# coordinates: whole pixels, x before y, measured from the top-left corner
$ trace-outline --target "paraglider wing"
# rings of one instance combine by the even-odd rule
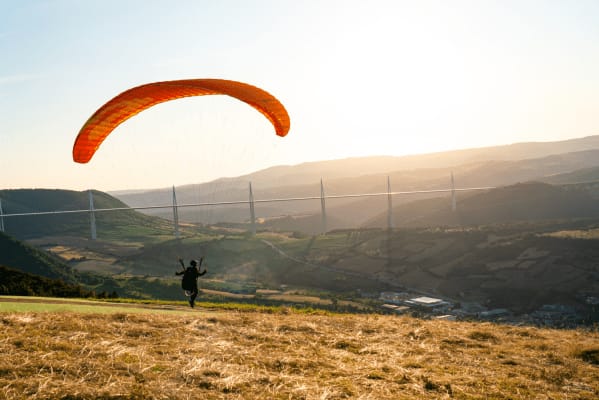
[[[92,115],[82,127],[75,141],[73,148],[73,161],[87,164],[106,137],[120,124],[144,110],[157,104],[185,97],[208,95],[227,95],[238,99],[250,105],[263,114],[273,125],[277,135],[283,137],[288,133],[290,126],[289,116],[283,105],[273,96],[264,90],[248,84],[234,81],[218,79],[192,79],[160,82],[142,85],[128,90],[120,94],[105,104]]]

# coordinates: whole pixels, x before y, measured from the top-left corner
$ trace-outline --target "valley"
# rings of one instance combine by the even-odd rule
[[[197,186],[187,185],[176,189],[179,205],[208,201],[205,207],[182,207],[179,211],[179,224],[174,228],[172,207],[138,211],[125,209],[129,206],[168,204],[175,189],[123,191],[111,194],[93,191],[95,206],[105,210],[117,207],[120,211],[96,212],[97,238],[91,240],[89,213],[2,218],[6,233],[40,250],[62,265],[47,271],[28,265],[30,272],[77,279],[89,290],[134,298],[179,299],[181,294],[174,274],[180,267],[177,260],[204,257],[210,273],[201,281],[207,299],[233,299],[274,304],[290,304],[380,312],[386,297],[381,293],[394,293],[393,298],[426,296],[450,303],[455,318],[474,318],[491,315],[503,320],[539,323],[535,316],[547,309],[567,310],[567,325],[596,322],[599,294],[599,209],[597,136],[553,143],[529,143],[416,156],[337,160],[271,168],[242,177],[222,179]],[[0,191],[5,214],[85,209],[89,193],[57,190],[18,189]],[[385,193],[385,179],[407,191],[424,191],[448,188],[450,176],[456,176],[457,188],[492,185],[488,190],[464,191],[452,198],[450,193],[394,194],[390,209],[387,196],[336,198],[351,193]],[[264,198],[307,197],[311,200],[256,203],[254,226],[247,205],[213,205],[246,197],[248,178],[256,184],[255,194]],[[327,170],[331,179],[326,180],[326,232],[322,231],[324,221],[314,179]],[[22,264],[14,257],[1,260],[6,266],[19,268]],[[540,323],[565,324],[560,318],[544,318]],[[410,313],[421,314],[421,310],[408,309]]]

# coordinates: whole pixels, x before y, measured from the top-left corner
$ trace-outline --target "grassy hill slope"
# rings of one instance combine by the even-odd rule
[[[332,290],[338,282],[343,282],[346,288],[365,289],[363,285],[366,279],[378,283],[381,290],[386,286],[395,286],[398,291],[409,289],[418,290],[452,299],[456,302],[475,302],[490,308],[507,308],[518,314],[528,313],[545,304],[565,304],[588,309],[585,300],[586,296],[599,294],[599,266],[596,261],[599,257],[599,219],[594,222],[583,222],[578,228],[573,221],[563,225],[530,223],[467,228],[400,229],[390,233],[380,230],[337,232],[312,241],[300,240],[279,244],[280,248],[311,266],[320,266],[313,275],[318,275],[323,271],[329,271],[320,283]],[[289,273],[288,279],[295,276]],[[302,271],[306,266],[297,269]]]
[[[76,297],[80,298],[93,296],[92,292],[83,288],[79,285],[66,283],[58,279],[52,279],[27,273],[0,265],[0,295],[38,296],[63,297]]]
[[[582,188],[575,186],[557,186],[536,182],[528,182],[499,188],[481,192],[457,193],[457,205],[456,212],[452,211],[451,202],[449,194],[441,198],[436,198],[412,202],[398,206],[393,208],[393,221],[395,227],[458,226],[474,226],[490,224],[503,224],[526,221],[557,220],[585,218],[599,218],[599,199],[593,197],[586,188]],[[364,227],[384,227],[387,223],[386,209],[375,218],[365,223]]]
[[[85,210],[89,210],[89,199],[87,191],[54,190],[48,189],[16,189],[12,190],[0,190],[0,194],[4,214],[13,214],[43,212]],[[52,235],[90,237],[90,217],[88,211],[82,213],[47,215],[4,217],[5,232],[19,239],[29,239]],[[126,238],[131,241],[140,236],[145,238],[167,234],[172,234],[172,224],[158,218],[152,217],[130,210],[123,211],[95,212],[97,230],[102,232],[102,237],[115,238]],[[103,192],[93,191],[94,209],[117,208],[128,207],[123,202]]]
[[[366,315],[309,315],[292,312],[274,314],[212,311],[132,314],[124,309],[116,313],[0,313],[4,339],[0,345],[0,397],[8,400],[26,398],[108,398],[144,399],[148,398],[318,399],[366,398],[379,399],[514,399],[553,398],[596,399],[599,395],[599,335],[595,332],[576,330],[554,330],[462,322],[426,321],[405,317]]]
[[[557,174],[546,177],[543,181],[548,183],[555,184],[569,184],[590,182],[599,183],[599,167],[592,167],[588,168],[585,168],[562,174]],[[595,192],[597,190],[595,187]]]
[[[62,280],[69,283],[75,283],[77,280],[72,269],[58,259],[41,250],[28,245],[12,237],[0,232],[0,265],[15,269],[32,274],[43,276],[49,278]]]

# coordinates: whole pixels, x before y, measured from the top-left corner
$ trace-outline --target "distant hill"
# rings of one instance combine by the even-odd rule
[[[565,187],[536,182],[529,182],[497,188],[482,192],[458,193],[456,212],[452,211],[450,197],[429,199],[408,203],[393,208],[393,221],[395,227],[467,226],[473,226],[493,224],[506,224],[527,221],[556,220],[588,218],[599,218],[599,199],[593,198],[586,190],[575,187]],[[365,227],[384,227],[387,223],[387,216],[386,211],[364,224]]]
[[[12,237],[0,232],[0,265],[27,273],[33,274],[53,279],[59,279],[68,283],[76,283],[77,281],[73,270],[56,258],[43,251],[33,247]]]
[[[599,168],[599,135],[584,138],[558,142],[538,143],[520,143],[511,145],[400,157],[369,157],[306,163],[293,166],[278,166],[236,178],[225,178],[201,184],[176,187],[178,204],[207,203],[249,200],[248,185],[251,180],[255,199],[264,199],[316,197],[320,196],[320,178],[324,179],[325,195],[336,195],[385,192],[389,176],[393,191],[404,191],[446,189],[450,187],[450,177],[453,172],[457,188],[484,186],[500,186],[535,180],[539,181],[549,177],[585,169]],[[357,227],[376,217],[380,212],[386,209],[386,200],[383,196],[365,199],[327,199],[327,214],[331,220],[330,229]],[[307,216],[320,214],[320,200],[310,200],[256,204],[256,217],[275,220],[279,223],[291,216],[298,224],[296,229],[306,232],[317,231],[318,226],[310,226],[308,230],[304,228]],[[180,220],[210,224],[221,222],[248,222],[250,209],[246,203],[241,205],[192,207],[179,209]],[[112,192],[117,198],[132,206],[144,206],[160,204],[170,204],[172,200],[172,188],[130,192]],[[396,205],[431,196],[395,196],[393,201]],[[168,209],[146,211],[164,218],[172,218],[172,211]],[[293,224],[285,223],[286,227],[293,228]],[[570,183],[565,175],[563,183]]]
[[[87,191],[79,191],[44,189],[16,189],[14,190],[0,190],[0,195],[4,214],[13,214],[43,212],[89,210],[89,197]],[[68,214],[4,217],[5,232],[22,240],[55,235],[67,236],[90,237],[90,216],[88,212]],[[114,237],[125,236],[131,239],[137,236],[145,236],[158,235],[172,232],[172,225],[166,221],[130,210],[125,211],[95,212],[97,229],[106,237]],[[105,193],[98,191],[93,191],[94,209],[117,208],[124,208],[128,206],[123,202]]]
[[[592,167],[588,168],[585,168],[566,173],[550,175],[544,178],[543,181],[548,183],[557,184],[570,184],[590,182],[599,182],[599,167]]]
[[[225,187],[229,190],[238,190],[247,191],[248,181],[261,188],[279,187],[282,183],[298,185],[316,184],[323,177],[326,181],[346,178],[353,178],[366,175],[387,174],[393,171],[425,169],[447,169],[462,165],[492,161],[512,161],[541,158],[553,155],[586,151],[599,149],[599,135],[562,141],[517,143],[508,145],[496,146],[403,156],[384,156],[362,157],[304,163],[291,166],[276,166],[235,178],[223,178],[203,184],[200,188],[200,193],[211,193]],[[170,189],[138,190],[134,193],[114,191],[112,194],[128,203],[127,199],[136,198],[135,195],[151,192],[170,194]],[[182,194],[189,189],[198,191],[197,185],[187,185],[177,188]],[[171,198],[166,196],[167,202]]]

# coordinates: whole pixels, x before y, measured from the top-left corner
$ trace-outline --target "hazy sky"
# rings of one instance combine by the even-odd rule
[[[274,165],[371,155],[398,155],[529,141],[550,141],[599,134],[599,0],[532,1],[450,1],[214,0],[174,1],[48,0],[44,1],[0,0],[0,188],[127,189],[160,187],[202,182],[222,176],[236,176]],[[122,91],[144,83],[187,78],[222,78],[251,83],[268,91],[283,101],[292,119],[289,136],[279,139],[265,118],[246,104],[225,96],[205,96],[158,105],[121,124],[103,144],[88,165],[72,162],[72,144],[82,125],[95,110]]]

